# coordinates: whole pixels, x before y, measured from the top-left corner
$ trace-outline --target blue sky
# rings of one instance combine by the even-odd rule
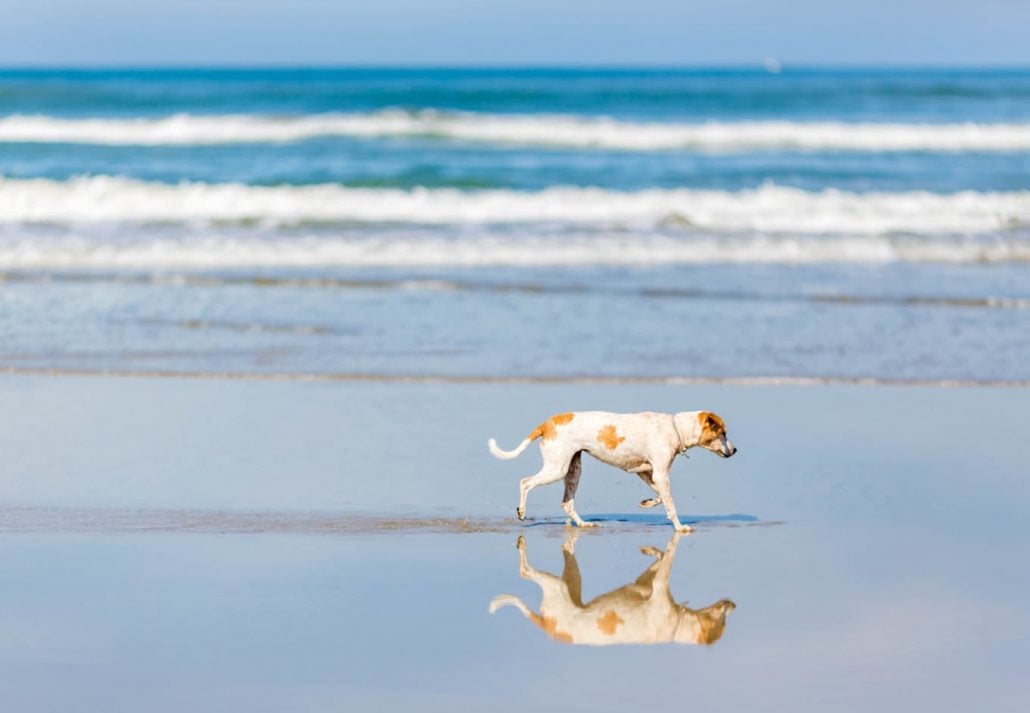
[[[615,65],[750,64],[772,56],[789,63],[858,64],[1030,64],[1030,0],[701,0],[365,0],[0,0],[0,65],[277,64],[598,64]]]

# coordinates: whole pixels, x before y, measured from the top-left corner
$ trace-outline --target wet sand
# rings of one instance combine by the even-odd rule
[[[1025,520],[1030,504],[1030,444],[1025,428],[1030,392],[1021,389],[860,386],[330,383],[0,376],[0,618],[0,703],[4,710],[36,711],[623,710],[645,706],[728,710],[1024,710],[1030,698],[1030,615]],[[490,435],[509,448],[550,412],[589,408],[673,410],[707,408],[723,414],[740,454],[727,462],[699,452],[673,466],[673,490],[680,512],[697,533],[677,539],[658,513],[636,508],[645,491],[637,478],[587,460],[576,508],[602,526],[578,535],[563,525],[560,483],[533,491],[526,524],[514,521],[518,479],[539,467],[535,448],[513,461],[495,461],[484,448]]]

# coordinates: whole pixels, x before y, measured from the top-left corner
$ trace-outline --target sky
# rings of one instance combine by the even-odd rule
[[[639,0],[226,0],[0,0],[0,66],[220,65],[684,65],[755,64],[770,56],[789,64],[839,64],[1030,65],[1030,0]]]

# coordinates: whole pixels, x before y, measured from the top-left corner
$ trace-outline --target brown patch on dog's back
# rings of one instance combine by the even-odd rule
[[[610,636],[614,635],[619,625],[626,622],[613,610],[609,610],[596,620],[597,627],[602,634]]]
[[[529,616],[533,622],[552,638],[563,643],[572,643],[572,636],[566,632],[557,630],[557,621],[556,617],[540,616],[530,611]]]
[[[726,432],[725,423],[721,417],[714,413],[705,411],[698,412],[698,420],[702,428],[702,432],[700,437],[699,442],[703,444],[708,443],[723,436]]]
[[[551,417],[549,420],[555,425],[564,425],[572,421],[574,417],[574,413],[562,413]]]
[[[555,438],[557,431],[557,426],[564,425],[572,421],[574,417],[574,413],[562,413],[551,417],[539,425],[527,436],[531,440],[542,437],[543,440],[549,440]]]
[[[610,424],[601,428],[597,435],[597,440],[607,447],[608,449],[613,450],[617,448],[621,442],[626,441],[625,437],[619,437],[615,425]]]

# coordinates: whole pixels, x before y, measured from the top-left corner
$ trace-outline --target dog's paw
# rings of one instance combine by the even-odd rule
[[[516,513],[517,517],[520,521],[524,521],[525,519],[525,510],[520,507],[516,509]]]
[[[644,546],[640,548],[641,553],[646,556],[650,556],[656,558],[661,558],[664,553],[660,550],[654,547],[648,546]]]
[[[640,501],[640,508],[651,508],[655,507],[661,503],[661,498],[651,498]]]
[[[676,532],[683,533],[690,533],[694,531],[694,528],[689,525],[683,524],[679,524],[681,525],[674,526]]]

